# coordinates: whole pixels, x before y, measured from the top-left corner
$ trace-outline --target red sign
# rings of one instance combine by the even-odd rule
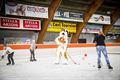
[[[1,27],[5,27],[14,28],[19,28],[20,26],[20,20],[16,19],[6,18],[1,18]]]
[[[24,28],[28,28],[39,29],[40,25],[40,23],[37,19],[36,21],[32,20],[23,20],[23,26]]]
[[[19,29],[32,30],[40,30],[41,29],[41,25],[40,20],[36,20],[24,19],[20,19],[10,18],[4,17],[0,17],[0,28],[13,29]]]

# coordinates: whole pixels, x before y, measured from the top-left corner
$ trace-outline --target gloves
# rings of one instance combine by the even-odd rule
[[[2,55],[1,57],[3,60],[4,56],[4,55]]]
[[[65,41],[64,37],[60,37],[59,39],[58,37],[59,42],[64,43]]]

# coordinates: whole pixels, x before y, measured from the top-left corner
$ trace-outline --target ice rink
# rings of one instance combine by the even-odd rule
[[[15,60],[15,65],[12,65],[6,66],[7,61],[7,57],[5,57],[5,59],[1,61],[0,62],[0,80],[120,80],[120,47],[109,47],[107,48],[108,52],[108,56],[112,66],[113,66],[114,69],[112,70],[108,70],[107,66],[104,59],[104,58],[103,54],[101,58],[102,62],[102,67],[99,71],[97,68],[97,56],[95,47],[90,47],[92,48],[69,48],[68,51],[73,60],[78,64],[74,64],[69,58],[68,63],[68,65],[63,65],[62,60],[59,65],[55,64],[55,62],[56,57],[55,56],[56,50],[55,48],[43,49],[37,49],[36,52],[36,57],[37,61],[35,62],[30,62],[29,60],[30,54],[29,50],[15,50],[14,58]],[[87,57],[84,59],[83,60],[84,54],[87,54]],[[3,51],[0,51],[0,56],[2,52]]]

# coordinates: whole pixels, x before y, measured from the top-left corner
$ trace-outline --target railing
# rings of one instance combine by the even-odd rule
[[[95,47],[95,44],[91,43],[87,44],[82,43],[78,44],[72,43],[73,44],[68,44],[69,49],[70,48],[83,47],[83,48],[86,47]],[[9,46],[13,49],[29,49],[30,45],[28,44],[8,44],[8,46]],[[58,46],[55,44],[36,44],[38,49],[41,48],[56,48]],[[120,46],[120,43],[107,43],[106,46]],[[3,46],[4,45],[0,44],[0,50],[3,50]]]

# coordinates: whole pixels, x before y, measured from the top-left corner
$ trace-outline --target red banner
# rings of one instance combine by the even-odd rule
[[[40,22],[38,21],[27,20],[23,20],[23,27],[26,28],[30,28],[39,29],[40,25],[39,26]]]
[[[40,30],[41,29],[41,25],[40,20],[36,20],[24,19],[8,18],[6,17],[1,17],[0,20],[0,28],[13,29],[19,29],[32,30]]]
[[[20,20],[16,19],[5,18],[1,18],[1,27],[16,28],[19,28],[20,26]]]

